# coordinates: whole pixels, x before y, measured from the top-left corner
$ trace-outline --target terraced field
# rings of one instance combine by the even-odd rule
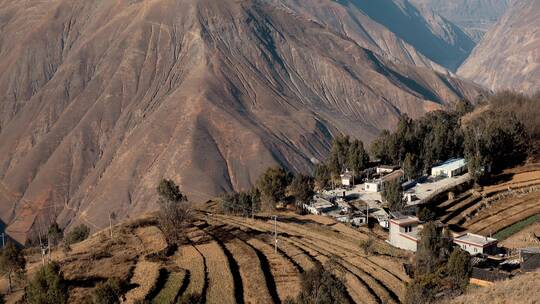
[[[480,191],[470,191],[462,194],[452,200],[447,201],[438,206],[442,212],[441,220],[458,229],[468,230],[475,233],[486,235],[493,234],[513,224],[540,213],[540,171],[537,164],[509,171],[505,173],[506,180],[497,184],[485,187]]]
[[[130,284],[122,303],[135,303],[142,300],[154,303],[179,303],[190,297],[199,297],[205,303],[281,303],[298,295],[301,287],[301,274],[317,265],[323,265],[344,280],[350,301],[357,303],[401,303],[404,296],[404,284],[408,279],[402,266],[408,257],[405,253],[389,246],[382,237],[372,233],[378,253],[367,256],[360,247],[360,243],[368,238],[368,230],[360,231],[326,219],[310,216],[302,217],[291,214],[281,214],[277,220],[278,241],[276,249],[274,239],[274,222],[270,217],[262,216],[252,219],[221,215],[213,215],[203,212],[197,213],[196,219],[186,231],[187,242],[171,252],[165,238],[152,216],[113,227],[113,240],[108,231],[99,232],[87,240],[74,246],[70,253],[56,255],[70,286],[70,301],[77,302],[89,298],[96,285],[112,277],[116,277]]]

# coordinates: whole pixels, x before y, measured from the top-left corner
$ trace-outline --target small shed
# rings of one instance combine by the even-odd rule
[[[353,176],[350,172],[346,172],[343,174],[341,174],[341,183],[343,186],[350,187],[354,185]]]

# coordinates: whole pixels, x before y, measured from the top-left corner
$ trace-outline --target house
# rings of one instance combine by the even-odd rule
[[[381,165],[376,167],[376,173],[379,174],[386,174],[391,173],[397,169],[398,168],[397,166],[387,165]]]
[[[364,190],[368,192],[379,192],[383,191],[385,182],[386,183],[395,181],[400,182],[403,180],[404,175],[404,171],[402,170],[397,170],[381,178],[368,181],[364,184]]]
[[[367,181],[364,185],[364,190],[368,192],[374,192],[374,193],[382,191],[382,183],[380,179],[376,179],[378,180],[373,180]]]
[[[342,199],[338,199],[337,201],[337,205],[339,208],[341,212],[345,213],[349,213],[352,209],[351,205],[349,203]]]
[[[350,172],[349,173],[348,171],[343,174],[341,174],[341,182],[342,186],[350,187],[354,185],[353,176]]]
[[[413,251],[417,250],[418,243],[419,237],[418,239],[419,226],[420,222],[417,217],[409,216],[398,215],[396,218],[390,219],[389,236],[388,242],[393,246],[407,250]]]
[[[437,166],[432,168],[431,173],[432,176],[436,176],[453,177],[463,174],[467,171],[467,166],[466,162],[464,158],[456,158],[454,159],[450,159]]]
[[[370,216],[371,216],[377,220],[380,226],[386,229],[389,229],[390,217],[388,213],[383,209],[382,208],[378,208],[370,212]]]
[[[497,253],[497,245],[498,241],[496,239],[474,234],[470,233],[465,233],[454,238],[454,244],[461,247],[464,250],[468,252],[472,255],[483,254],[492,255]]]
[[[311,204],[305,204],[304,207],[309,213],[317,215],[321,215],[325,213],[333,210],[336,209],[336,205],[333,203],[323,198],[316,196]]]

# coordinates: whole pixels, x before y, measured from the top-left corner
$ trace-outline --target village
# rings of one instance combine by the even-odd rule
[[[453,158],[433,166],[430,173],[415,179],[406,180],[404,170],[397,166],[379,164],[363,171],[361,179],[355,179],[353,174],[347,170],[340,176],[340,184],[329,190],[320,191],[314,195],[312,202],[303,207],[312,214],[334,218],[336,221],[358,227],[374,224],[378,225],[388,232],[387,243],[395,247],[416,253],[424,222],[417,215],[420,209],[440,199],[452,199],[456,189],[470,188],[471,178],[467,170],[467,164],[465,158]],[[452,242],[474,257],[471,283],[482,286],[490,285],[494,282],[511,277],[515,271],[533,271],[540,268],[540,248],[523,248],[516,250],[510,250],[499,245],[498,240],[490,235],[475,234],[465,230],[457,229],[435,217],[434,222],[442,228],[449,229]],[[401,198],[404,208],[400,211],[390,211],[383,197],[383,190],[391,183],[398,183],[401,187]]]

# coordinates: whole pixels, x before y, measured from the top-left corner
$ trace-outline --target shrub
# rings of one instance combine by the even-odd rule
[[[75,227],[66,235],[65,242],[67,245],[71,245],[85,240],[89,237],[90,233],[90,228],[87,226],[83,224],[80,225]]]
[[[26,264],[26,260],[22,251],[16,245],[9,241],[6,246],[0,253],[0,274],[7,276],[8,280],[8,291],[11,292],[13,283],[14,276],[23,274],[25,269]]]
[[[365,255],[373,255],[371,254],[375,253],[375,242],[372,236],[370,235],[367,240],[364,240],[360,242],[360,247],[363,251]]]
[[[52,244],[50,245],[56,246],[63,238],[63,232],[62,230],[56,222],[55,222],[49,227],[48,234],[49,240],[50,240]]]
[[[349,303],[345,285],[333,274],[321,266],[317,266],[302,274],[301,290],[296,302],[299,304],[320,304],[343,303]]]
[[[68,294],[68,290],[62,274],[61,274],[59,265],[55,261],[40,268],[32,281],[31,281],[26,289],[25,298],[25,303],[34,304],[62,304],[67,303]]]
[[[94,290],[92,296],[92,304],[117,304],[121,303],[121,297],[125,290],[125,283],[117,278],[110,278],[105,282],[99,283]]]

